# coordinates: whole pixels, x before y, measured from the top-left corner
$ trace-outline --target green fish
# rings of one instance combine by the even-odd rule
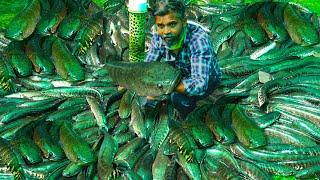
[[[165,63],[155,62],[139,62],[135,63],[125,62],[106,62],[106,67],[113,82],[128,89],[135,91],[138,95],[143,96],[158,96],[171,93],[178,83],[180,81],[181,75],[180,71]],[[158,72],[161,68],[161,73]]]
[[[33,1],[29,1],[28,5],[25,6],[23,10],[14,17],[8,26],[5,36],[11,39],[15,40],[20,41],[27,38],[28,37],[33,33],[40,18],[40,13],[41,9],[39,0],[31,0]]]

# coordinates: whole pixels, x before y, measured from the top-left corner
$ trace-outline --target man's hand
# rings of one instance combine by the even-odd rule
[[[185,88],[183,83],[182,82],[181,80],[180,83],[176,86],[175,90],[176,92],[184,94],[185,92]]]
[[[175,91],[179,93],[180,93],[184,94],[185,92],[184,84],[181,82],[176,86],[177,87],[173,90]],[[155,100],[160,99],[158,97],[154,96],[146,96],[146,99],[149,100]]]
[[[122,86],[118,86],[118,91],[121,91],[126,88]]]
[[[146,96],[147,100],[155,100],[157,98],[154,96]]]

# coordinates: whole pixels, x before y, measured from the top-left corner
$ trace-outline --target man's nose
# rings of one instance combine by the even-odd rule
[[[166,35],[171,33],[171,28],[167,26],[165,26],[164,29],[164,34]]]

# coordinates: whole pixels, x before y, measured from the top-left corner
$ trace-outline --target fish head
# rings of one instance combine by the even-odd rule
[[[143,76],[143,80],[142,81],[149,96],[157,96],[171,93],[180,81],[181,77],[181,73],[180,70],[176,69],[168,64],[164,63],[156,62],[151,62],[149,67],[146,71],[146,76]]]
[[[252,137],[250,138],[242,138],[242,142],[246,147],[254,149],[255,148],[257,148],[266,145],[267,141],[265,136],[261,130],[261,129],[250,128],[250,132],[246,132],[251,135],[247,135]]]
[[[50,34],[50,25],[49,27],[50,22],[49,21],[45,21],[45,22],[39,24],[37,28],[37,33],[42,35],[45,36],[51,35]]]
[[[22,27],[26,26],[27,25],[23,23],[23,24],[20,25],[14,24],[10,26],[6,29],[6,32],[5,37],[15,40],[21,41],[22,39],[23,41],[23,32]]]

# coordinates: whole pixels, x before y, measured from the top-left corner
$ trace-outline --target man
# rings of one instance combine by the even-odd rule
[[[156,5],[154,11],[156,30],[157,32],[153,35],[149,49],[149,51],[145,59],[145,62],[158,61],[164,61],[181,70],[182,74],[182,79],[171,95],[171,101],[175,109],[177,109],[183,118],[196,107],[196,101],[205,97],[210,94],[220,81],[221,77],[221,72],[212,48],[212,44],[209,36],[201,27],[187,23],[185,16],[185,7],[183,1],[171,0],[160,0]]]

